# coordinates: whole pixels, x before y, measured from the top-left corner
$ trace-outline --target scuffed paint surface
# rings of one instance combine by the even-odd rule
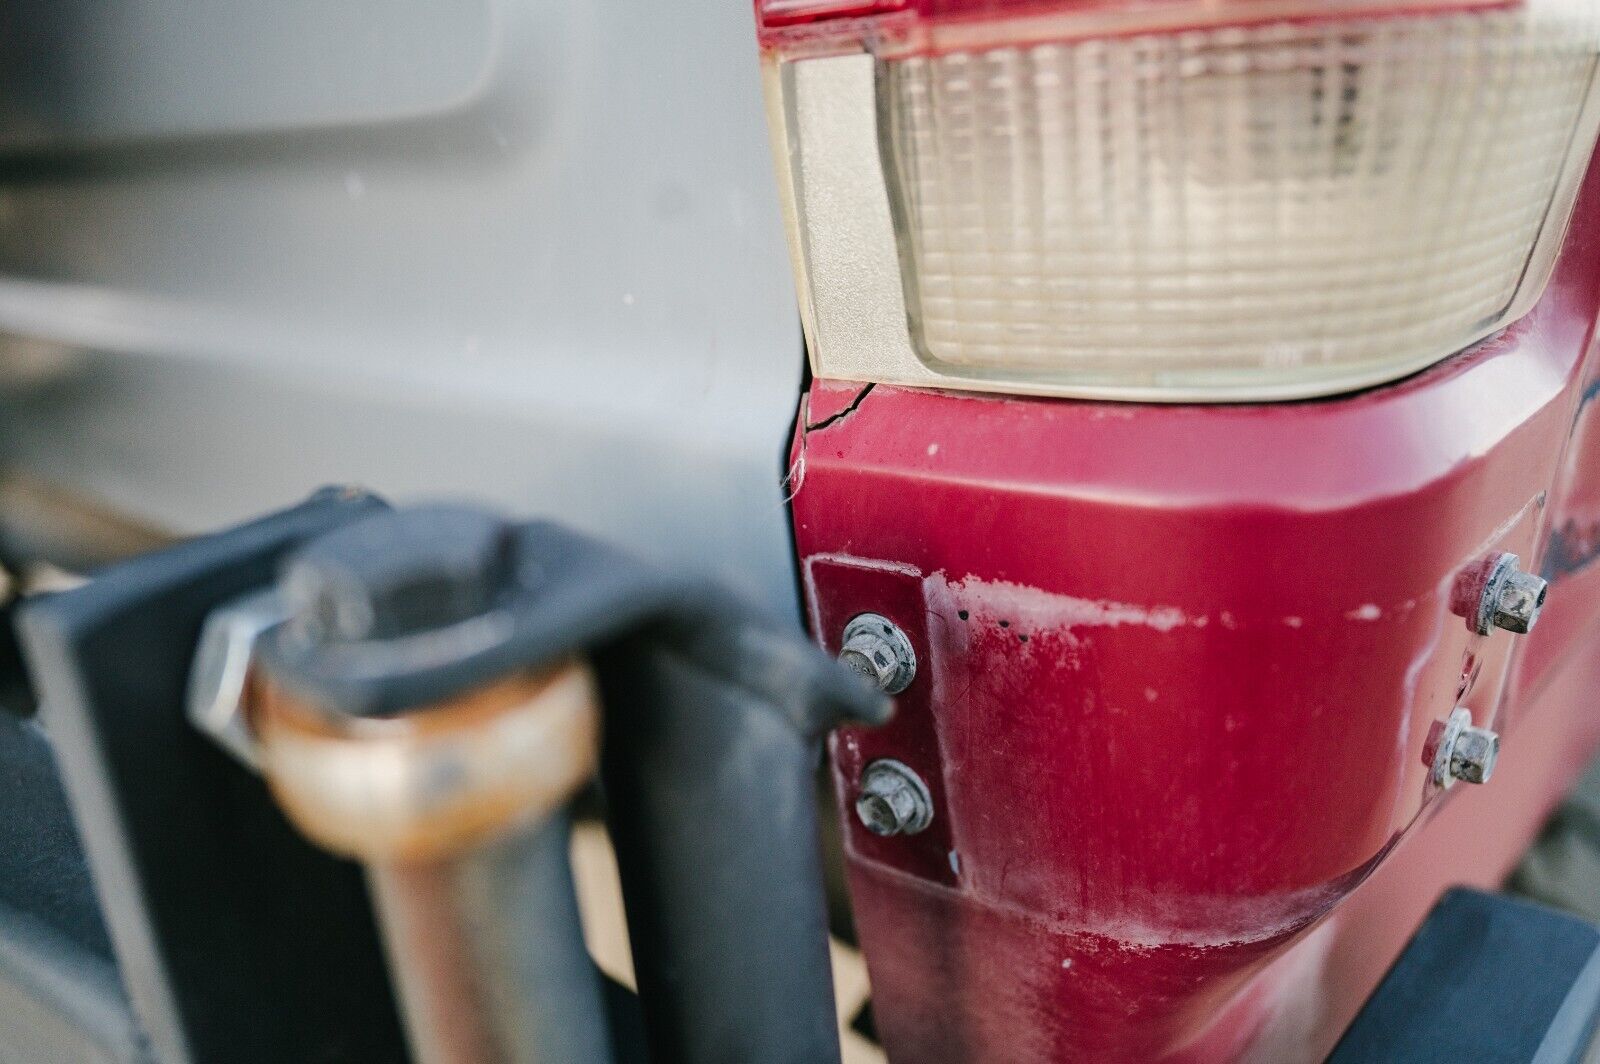
[[[1600,407],[1589,401],[1573,434],[1574,409],[1600,392],[1583,354],[1593,349],[1600,213],[1590,212],[1580,262],[1551,287],[1539,315],[1450,363],[1390,387],[1331,402],[1203,409],[1127,407],[935,393],[886,385],[812,439],[805,490],[795,499],[796,540],[801,556],[868,554],[905,563],[915,574],[835,570],[811,590],[826,634],[857,612],[886,610],[914,635],[925,666],[891,726],[835,748],[842,794],[872,758],[907,756],[928,768],[940,839],[850,839],[852,894],[873,972],[879,1028],[897,1060],[1199,1064],[1237,1059],[1256,1037],[1264,1060],[1319,1059],[1443,884],[1505,862],[1533,829],[1571,756],[1575,729],[1593,738],[1592,682],[1547,699],[1544,719],[1502,690],[1553,691],[1594,640],[1594,558],[1600,555]],[[1540,630],[1526,640],[1477,637],[1447,599],[1458,569],[1492,548],[1583,575],[1556,588]],[[1506,727],[1507,765],[1493,786],[1435,801],[1427,736],[1457,704]],[[859,393],[818,381],[833,413]],[[1262,1033],[1274,1015],[1303,1018],[1274,1041]],[[1600,204],[1600,169],[1586,194]]]
[[[925,586],[928,603],[937,611],[955,613],[964,608],[981,620],[1034,629],[1068,631],[1073,629],[1138,625],[1164,633],[1183,626],[1204,627],[1210,622],[1206,615],[1192,616],[1178,607],[1165,605],[1143,606],[1105,600],[1094,600],[1050,592],[1005,581],[985,581],[970,575],[952,581],[943,571],[928,577]]]
[[[961,886],[986,905],[1025,911],[1043,931],[1082,937],[1088,948],[1139,951],[1165,949],[1226,950],[1289,939],[1316,921],[1369,872],[1414,818],[1414,810],[1392,806],[1408,773],[1410,707],[1439,696],[1418,690],[1420,675],[1441,651],[1441,602],[1407,597],[1386,608],[1376,603],[1322,604],[1318,613],[1260,615],[1240,609],[1191,610],[1172,603],[1137,603],[1081,596],[941,570],[920,577],[931,641],[929,671],[947,778],[983,788],[983,809],[993,809],[1014,791],[1016,815],[998,835],[990,819],[954,810],[953,840],[963,856]],[[1391,754],[1357,770],[1362,780],[1344,804],[1318,813],[1329,822],[1369,820],[1369,843],[1348,863],[1291,887],[1255,885],[1252,861],[1268,862],[1272,847],[1296,845],[1292,829],[1239,773],[1247,763],[1282,786],[1318,748],[1317,736],[1339,734],[1337,688],[1326,702],[1272,665],[1309,646],[1329,647],[1335,659],[1363,657],[1393,676],[1400,731],[1371,737]],[[1206,836],[1220,840],[1215,850],[1198,856],[1212,889],[1170,889],[1141,865],[1123,863],[1145,848],[1189,849]],[[1219,683],[1203,684],[1169,665],[1198,655],[1223,663],[1235,657],[1249,665],[1220,669]],[[1272,715],[1246,712],[1236,691],[1258,691],[1264,683],[1290,685]],[[1321,720],[1296,744],[1275,740],[1285,719]],[[1007,775],[1007,758],[1032,766],[1027,775]],[[1072,853],[1073,861],[1035,859],[1049,852]],[[1392,625],[1408,634],[1397,641],[1382,633]],[[1393,651],[1408,643],[1420,650],[1405,657]],[[1154,815],[1132,811],[1149,803]],[[1173,745],[1186,734],[1192,746]]]

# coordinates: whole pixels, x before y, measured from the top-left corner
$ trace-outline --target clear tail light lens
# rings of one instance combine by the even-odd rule
[[[1544,0],[1382,12],[1365,3],[1143,2],[999,16],[850,9],[848,18],[807,20],[791,0],[768,27],[769,84],[804,305],[818,375],[1017,391],[1170,401],[1291,398],[1327,394],[1398,378],[1460,350],[1524,313],[1542,291],[1595,138],[1600,16],[1595,0]]]

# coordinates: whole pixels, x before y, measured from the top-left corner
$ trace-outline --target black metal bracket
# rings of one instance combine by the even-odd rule
[[[358,715],[403,713],[509,674],[584,653],[596,667],[606,708],[602,780],[621,869],[649,1048],[655,1064],[813,1064],[838,1059],[812,785],[822,734],[841,721],[883,721],[890,705],[787,624],[761,616],[708,581],[658,571],[612,548],[549,523],[508,525],[490,596],[464,617],[356,638],[325,639],[308,616],[292,620],[263,641],[262,665],[276,683],[327,710]],[[261,782],[192,728],[184,715],[185,689],[201,623],[217,607],[307,565],[361,566],[420,550],[450,550],[446,509],[391,510],[371,496],[332,491],[278,515],[109,568],[85,587],[28,604],[19,617],[24,647],[86,854],[123,987],[150,1059],[187,1064],[404,1060],[406,1052],[359,868],[312,848],[286,822]]]
[[[507,527],[492,566],[498,578],[473,609],[439,624],[395,632],[376,622],[376,638],[328,639],[314,605],[268,638],[262,654],[269,676],[310,703],[352,714],[393,713],[437,701],[509,673],[585,652],[598,671],[606,714],[602,780],[621,870],[632,946],[652,1058],[658,1064],[818,1064],[839,1058],[812,781],[824,732],[845,721],[882,722],[891,704],[795,630],[755,612],[708,581],[656,570],[614,548],[546,522]],[[453,541],[478,535],[461,511],[420,509],[369,518],[312,543],[294,563],[337,579],[395,587],[397,570],[420,574],[427,551],[456,551]],[[362,574],[378,558],[390,558],[382,573]],[[408,551],[421,554],[410,566],[392,563]]]
[[[359,868],[311,847],[288,824],[261,783],[191,727],[184,713],[185,688],[201,623],[215,606],[273,580],[281,557],[322,532],[384,508],[371,496],[334,491],[277,515],[108,568],[82,588],[32,601],[19,612],[24,649],[42,704],[40,715],[59,763],[128,1000],[153,1058],[165,1064],[402,1061],[406,1055]]]

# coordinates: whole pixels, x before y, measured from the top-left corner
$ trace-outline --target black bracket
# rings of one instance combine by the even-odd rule
[[[706,580],[661,572],[603,544],[546,522],[507,526],[493,593],[466,618],[344,640],[318,636],[310,619],[291,620],[263,641],[262,665],[277,683],[328,710],[358,715],[403,713],[508,674],[583,653],[597,669],[606,710],[602,780],[621,871],[650,1052],[655,1064],[817,1064],[838,1058],[812,785],[823,733],[842,721],[883,721],[890,705],[787,624],[764,617]],[[306,564],[361,567],[411,551],[448,548],[448,531],[467,511],[423,508],[393,512],[372,496],[330,491],[281,514],[112,567],[82,588],[28,604],[19,617],[23,641],[131,1009],[154,1060],[200,1064],[405,1060],[406,1052],[360,868],[309,846],[284,819],[261,781],[192,728],[184,714],[186,684],[202,622],[217,607]]]

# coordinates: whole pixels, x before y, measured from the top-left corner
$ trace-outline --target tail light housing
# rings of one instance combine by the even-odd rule
[[[1082,0],[758,0],[770,114],[808,340],[818,376],[987,390],[1155,401],[1271,400],[1327,395],[1400,378],[1466,347],[1523,315],[1543,291],[1596,136],[1600,9],[1589,0],[1526,0],[1518,3],[1340,0]]]

